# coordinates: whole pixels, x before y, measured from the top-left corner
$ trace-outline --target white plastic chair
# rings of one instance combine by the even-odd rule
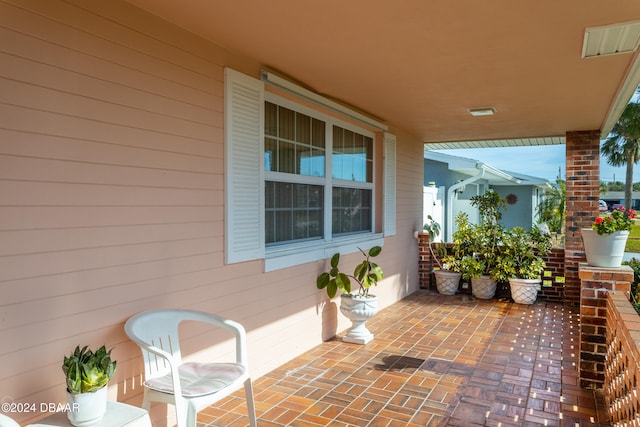
[[[246,332],[239,323],[209,313],[179,309],[162,309],[143,312],[131,317],[125,324],[125,331],[129,338],[141,347],[145,368],[145,382],[143,408],[149,410],[151,400],[175,405],[178,427],[196,427],[196,418],[199,411],[236,391],[244,385],[246,396],[250,426],[257,427],[252,387],[247,363]],[[184,321],[192,321],[203,322],[229,330],[235,334],[236,352],[236,363],[203,363],[182,361],[178,333],[179,324]]]

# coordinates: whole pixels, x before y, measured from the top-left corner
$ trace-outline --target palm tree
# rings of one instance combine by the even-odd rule
[[[626,107],[615,125],[614,125],[610,135],[602,145],[601,152],[604,156],[609,164],[613,166],[619,166],[626,165],[625,186],[625,207],[632,207],[633,167],[640,159],[640,103],[631,102]]]
[[[551,231],[560,234],[565,221],[566,184],[564,180],[560,179],[556,179],[556,186],[554,186],[550,189],[545,190],[544,198],[538,206],[538,211],[539,221],[546,223]]]

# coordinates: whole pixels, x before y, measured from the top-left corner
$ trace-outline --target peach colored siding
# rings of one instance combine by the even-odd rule
[[[0,344],[0,400],[22,402],[57,402],[65,400],[61,360],[77,344],[108,345],[119,362],[117,376],[110,389],[111,398],[138,404],[141,390],[139,350],[123,335],[123,323],[130,315],[149,308],[178,306],[211,311],[241,321],[249,331],[250,363],[257,377],[348,326],[348,321],[326,304],[326,297],[315,289],[315,278],[324,263],[320,262],[264,274],[261,262],[223,265],[223,68],[228,65],[257,77],[258,66],[119,1],[0,1]],[[412,231],[421,224],[422,145],[393,128],[398,137],[397,235],[386,239],[381,262],[388,277],[378,290],[383,307],[417,289],[417,253]],[[191,331],[187,352],[208,352],[198,331]],[[15,417],[24,423],[43,414],[26,414]],[[158,407],[153,417],[160,421],[167,415]],[[231,351],[225,343],[215,349],[227,353]]]

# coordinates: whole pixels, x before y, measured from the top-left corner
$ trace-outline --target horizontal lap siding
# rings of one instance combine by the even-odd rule
[[[140,403],[140,359],[138,349],[123,335],[123,322],[135,312],[158,307],[187,307],[215,312],[242,322],[249,332],[250,362],[256,375],[272,369],[319,342],[328,332],[323,329],[323,310],[332,308],[313,284],[325,261],[263,274],[262,261],[224,265],[223,69],[230,64],[254,76],[259,67],[119,1],[0,0],[0,344],[0,399],[34,403],[65,401],[61,359],[78,344],[109,345],[118,361],[117,377],[110,389],[112,399]],[[398,135],[398,235],[386,239],[381,261],[388,278],[379,290],[385,306],[417,288],[417,264],[412,231],[421,217],[422,147]],[[188,341],[186,353],[206,351],[197,332]],[[348,321],[338,314],[338,331],[348,327]],[[24,423],[38,417],[23,414],[19,420]],[[231,350],[226,344],[215,348],[225,353]]]
[[[222,267],[223,233],[223,67],[196,52],[190,52],[117,22],[117,17],[138,11],[112,3],[113,16],[100,16],[108,11],[83,9],[92,2],[67,3],[52,1],[0,2],[0,218],[0,366],[12,368],[0,371],[0,398],[28,402],[54,402],[64,400],[61,358],[77,344],[111,345],[119,362],[116,395],[138,396],[139,386],[132,394],[130,375],[138,372],[138,351],[124,336],[121,325],[131,314],[151,307],[205,305],[218,297],[233,309],[234,299],[211,291]],[[259,274],[258,266],[244,269],[249,274]]]

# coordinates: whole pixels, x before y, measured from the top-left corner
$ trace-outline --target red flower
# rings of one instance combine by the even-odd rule
[[[638,213],[632,209],[625,209],[622,205],[620,207],[614,210],[608,215],[601,217],[597,217],[592,225],[592,229],[596,230],[599,235],[608,234],[618,231],[630,231],[634,223],[634,219]]]

